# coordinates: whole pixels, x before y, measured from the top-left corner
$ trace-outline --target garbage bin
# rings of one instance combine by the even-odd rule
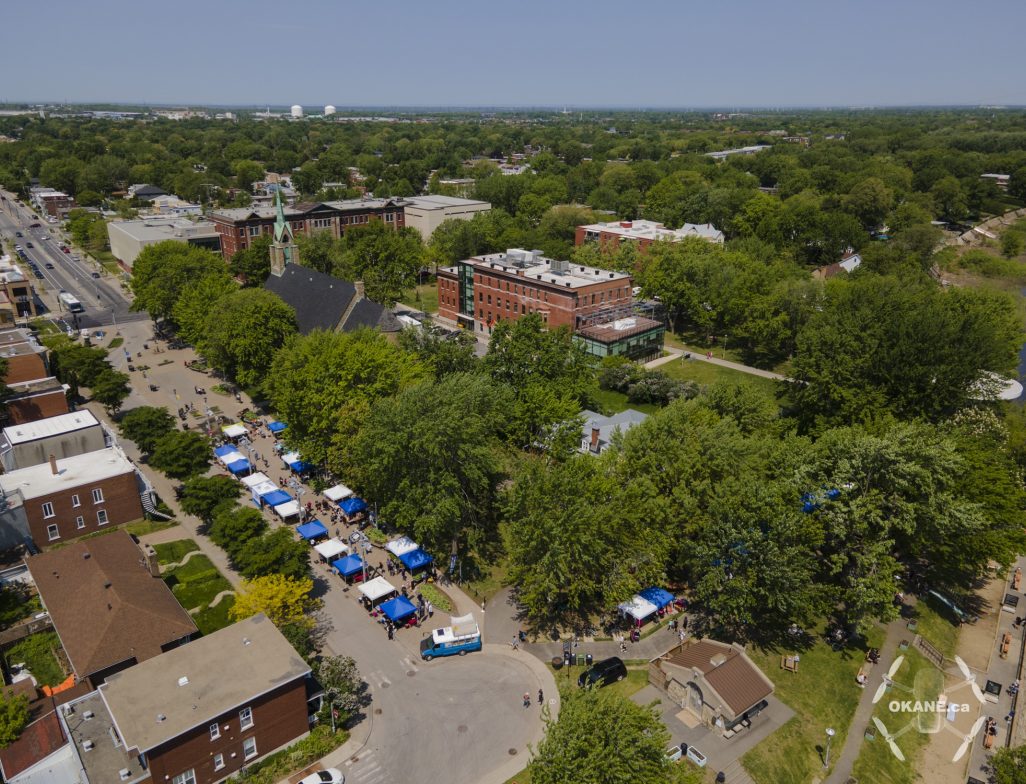
[[[593,661],[593,657],[591,653],[587,653],[585,656],[585,664],[590,667],[592,665]]]

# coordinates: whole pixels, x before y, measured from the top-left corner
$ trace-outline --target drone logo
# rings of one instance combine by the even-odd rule
[[[895,757],[901,761],[906,760],[895,740],[911,730],[926,734],[935,734],[943,729],[963,739],[951,760],[955,763],[962,758],[986,721],[985,716],[980,716],[972,726],[968,734],[963,735],[945,723],[944,714],[951,710],[958,712],[969,712],[970,704],[950,702],[948,694],[944,693],[944,678],[942,672],[936,669],[925,669],[917,672],[912,688],[894,681],[894,677],[904,661],[904,656],[898,656],[885,675],[873,698],[874,705],[880,701],[890,686],[911,695],[913,699],[889,701],[888,706],[893,713],[911,712],[915,717],[892,735],[878,716],[872,719]],[[949,690],[949,694],[969,686],[976,700],[983,704],[984,696],[968,666],[961,658],[956,656],[954,660],[965,679]]]

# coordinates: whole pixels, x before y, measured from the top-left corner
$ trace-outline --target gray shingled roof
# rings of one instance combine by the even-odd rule
[[[296,310],[297,327],[300,334],[307,334],[316,329],[335,330],[356,295],[356,288],[351,282],[296,264],[288,264],[281,277],[270,275],[263,286]],[[370,300],[362,299],[354,305],[340,330],[349,332],[362,327],[378,328],[387,332],[400,330],[401,326],[390,311],[383,306]]]

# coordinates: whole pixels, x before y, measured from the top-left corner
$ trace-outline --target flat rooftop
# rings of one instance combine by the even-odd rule
[[[187,239],[193,237],[216,237],[217,233],[215,225],[208,221],[192,221],[182,218],[155,218],[141,220],[113,222],[108,225],[108,229],[120,231],[138,241],[144,242],[151,241],[155,242],[170,239]]]
[[[310,668],[269,619],[258,614],[109,677],[99,690],[127,746],[145,752],[198,726],[205,726],[222,714],[244,706],[257,697],[309,674]]]
[[[561,287],[576,289],[612,280],[617,281],[630,281],[630,274],[574,264],[568,261],[554,260],[542,256],[540,251],[531,251],[520,249],[510,249],[503,253],[488,254],[471,258],[464,263],[471,263],[479,270],[493,269],[535,280]]]
[[[323,205],[336,210],[347,212],[369,209],[380,209],[390,205],[401,206],[405,203],[405,199],[399,198],[369,198],[319,202],[304,205],[302,209],[298,206],[283,206],[283,210],[286,217],[298,218],[306,215],[311,208]],[[209,217],[218,217],[233,221],[245,220],[251,217],[262,218],[274,218],[278,212],[274,206],[261,207],[227,208],[209,212]]]
[[[34,335],[29,330],[21,328],[13,328],[0,331],[0,347],[26,342],[36,343]]]
[[[585,225],[581,227],[588,232],[615,234],[620,237],[634,239],[679,241],[688,237],[697,237],[712,241],[722,241],[724,237],[723,233],[711,224],[696,224],[686,223],[678,229],[669,229],[662,224],[648,220],[634,220],[601,223]]]
[[[482,205],[490,208],[490,203],[482,200],[461,198],[441,195],[426,195],[418,196],[404,197],[404,201],[418,208],[425,209],[444,209],[448,207],[468,207]]]
[[[646,317],[638,316],[632,316],[601,324],[596,324],[580,327],[575,331],[577,336],[590,338],[606,344],[611,343],[659,328],[664,328],[663,323]]]
[[[82,410],[47,418],[28,423],[9,426],[3,429],[3,435],[12,446],[64,434],[99,425],[98,419],[88,410]]]
[[[134,471],[135,467],[118,447],[104,449],[57,460],[58,474],[53,473],[49,462],[16,470],[0,476],[0,488],[7,495],[17,492],[26,501],[97,482]]]
[[[149,771],[142,767],[136,754],[129,754],[123,741],[118,734],[111,716],[98,692],[94,691],[77,700],[62,707],[62,717],[90,782],[136,782],[149,778]],[[123,771],[127,771],[127,777],[122,779]]]

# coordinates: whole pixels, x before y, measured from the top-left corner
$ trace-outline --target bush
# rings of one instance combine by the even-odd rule
[[[294,772],[312,764],[343,744],[348,738],[348,733],[341,729],[332,734],[330,726],[321,725],[314,728],[307,737],[253,765],[248,766],[245,780],[251,784],[274,784]]]
[[[698,387],[695,382],[672,379],[661,372],[648,370],[642,378],[629,386],[627,390],[628,401],[632,403],[652,403],[657,405],[664,406],[679,398],[691,399],[698,394]]]
[[[646,371],[637,365],[626,361],[622,363],[613,364],[603,367],[598,376],[598,382],[601,389],[625,393],[632,384],[641,380],[644,376]]]

